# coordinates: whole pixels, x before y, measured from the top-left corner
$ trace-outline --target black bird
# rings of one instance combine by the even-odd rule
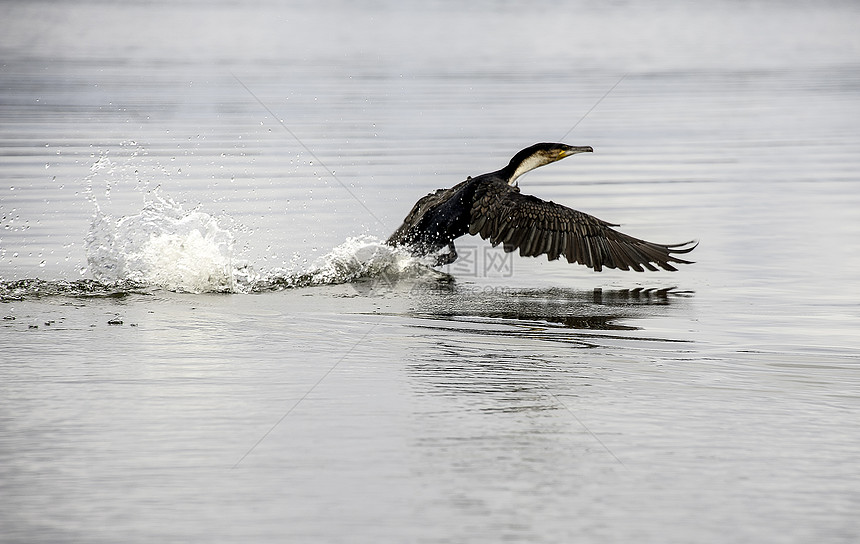
[[[638,271],[663,269],[673,271],[678,270],[670,263],[691,264],[675,255],[688,253],[697,246],[694,242],[664,245],[635,238],[613,229],[616,225],[559,204],[521,193],[516,180],[524,173],[574,154],[594,151],[590,146],[571,146],[559,143],[539,143],[526,148],[514,155],[509,164],[500,170],[469,178],[449,189],[440,189],[421,198],[414,206],[401,225],[387,240],[387,245],[409,247],[416,257],[435,253],[448,246],[448,253],[438,255],[436,265],[449,264],[458,258],[453,240],[465,234],[478,235],[489,240],[494,247],[501,243],[507,253],[519,248],[520,256],[546,255],[549,261],[563,256],[571,263],[577,262],[600,272],[604,267]]]

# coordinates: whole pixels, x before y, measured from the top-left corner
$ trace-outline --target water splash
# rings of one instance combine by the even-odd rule
[[[257,291],[350,283],[362,280],[371,280],[377,288],[392,288],[398,281],[430,278],[437,279],[448,276],[431,268],[422,260],[414,257],[404,250],[388,246],[375,237],[364,235],[349,238],[313,263],[305,269],[275,272],[266,278],[259,278],[250,285],[251,290]]]
[[[347,283],[370,278],[376,287],[390,287],[400,280],[431,277],[436,278],[441,274],[407,252],[386,245],[373,236],[361,236],[349,238],[308,266],[291,269],[281,269],[259,274],[252,265],[236,262],[233,255],[234,237],[230,231],[221,227],[215,218],[201,211],[187,211],[174,201],[156,196],[146,204],[140,213],[116,219],[97,208],[86,242],[88,270],[95,280],[108,286],[124,282],[177,292],[200,293],[245,293]]]
[[[86,251],[89,271],[96,280],[107,284],[129,281],[172,291],[196,293],[207,292],[232,292],[236,290],[232,255],[234,238],[229,231],[221,228],[213,217],[201,211],[187,212],[176,202],[156,196],[154,200],[147,202],[140,213],[115,219],[97,209],[90,231],[86,237]]]

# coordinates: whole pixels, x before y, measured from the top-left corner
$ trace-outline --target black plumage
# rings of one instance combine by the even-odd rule
[[[518,250],[521,256],[547,255],[549,261],[563,256],[571,263],[579,263],[600,272],[604,267],[638,271],[663,269],[675,271],[673,264],[691,264],[677,255],[691,252],[696,246],[693,242],[678,244],[660,244],[638,239],[615,230],[616,225],[559,204],[521,193],[516,183],[518,177],[528,171],[577,153],[592,152],[592,147],[575,147],[557,143],[540,143],[529,147],[516,154],[504,169],[468,179],[449,189],[440,189],[419,199],[401,225],[387,241],[388,245],[409,247],[415,255],[426,255],[438,252],[447,246],[448,252],[439,256],[436,264],[448,264],[457,258],[453,240],[465,234],[479,235],[495,246],[502,243],[506,252]]]

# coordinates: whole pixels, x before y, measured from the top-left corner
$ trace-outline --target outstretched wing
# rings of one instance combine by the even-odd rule
[[[488,240],[495,246],[502,242],[507,253],[518,248],[521,256],[535,256],[546,254],[549,260],[558,259],[562,254],[571,263],[577,262],[601,272],[602,267],[641,271],[645,268],[653,271],[657,270],[656,265],[666,270],[675,271],[671,263],[691,264],[675,255],[691,252],[695,247],[693,242],[665,245],[641,240],[614,230],[615,225],[579,211],[548,201],[520,193],[518,188],[501,183],[490,183],[480,188],[476,194],[471,213],[469,232]]]

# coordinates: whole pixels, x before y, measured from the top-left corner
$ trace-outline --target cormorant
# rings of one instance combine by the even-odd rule
[[[501,243],[507,253],[519,248],[520,256],[546,255],[549,261],[563,256],[571,263],[577,262],[600,272],[605,267],[610,268],[657,271],[656,266],[671,271],[677,270],[671,263],[692,264],[676,255],[688,253],[697,246],[694,242],[664,245],[635,238],[613,229],[616,225],[559,204],[521,193],[516,180],[526,172],[574,154],[594,151],[590,146],[571,146],[559,143],[539,143],[519,151],[503,169],[464,180],[450,189],[440,189],[421,198],[414,206],[401,225],[387,240],[388,245],[409,247],[415,256],[433,254],[448,246],[448,253],[439,255],[436,265],[449,264],[458,258],[453,240],[465,234],[478,235],[489,240],[494,247]]]

